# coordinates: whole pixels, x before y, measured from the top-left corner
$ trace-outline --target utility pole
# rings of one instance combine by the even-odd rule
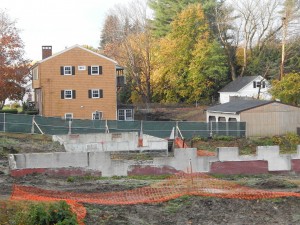
[[[286,55],[285,52],[285,48],[287,33],[288,21],[286,17],[284,16],[282,19],[282,30],[283,28],[282,35],[282,43],[281,56],[280,73],[279,79],[280,81],[283,77],[284,75],[284,71],[285,55]]]

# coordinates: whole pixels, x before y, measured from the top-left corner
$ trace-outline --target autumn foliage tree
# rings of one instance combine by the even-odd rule
[[[25,91],[22,85],[24,85],[26,81],[26,77],[29,71],[28,60],[24,59],[24,49],[23,51],[24,46],[22,41],[19,35],[19,30],[15,26],[15,22],[10,19],[8,15],[4,12],[0,10],[0,108],[2,109],[7,98],[14,100],[18,100],[22,99]]]
[[[201,4],[194,4],[189,6],[179,14],[177,18],[171,23],[171,29],[169,34],[160,40],[160,44],[156,51],[154,65],[155,68],[153,78],[153,84],[155,88],[154,92],[156,101],[167,102],[192,102],[204,100],[209,101],[215,96],[218,89],[226,82],[228,75],[228,68],[223,50],[218,42],[214,40],[209,28],[209,25],[202,8]]]
[[[284,76],[280,81],[275,79],[272,83],[272,85],[271,92],[274,98],[276,98],[280,100],[284,103],[291,104],[296,106],[300,106],[300,73],[289,73]]]
[[[150,32],[149,22],[147,16],[147,5],[142,1],[136,1],[125,7],[119,6],[112,10],[106,18],[102,32],[100,44],[104,54],[116,60],[118,63],[126,68],[126,78],[127,84],[126,88],[131,90],[128,99],[133,102],[140,102],[149,103],[152,101],[151,72],[151,62],[152,40]]]

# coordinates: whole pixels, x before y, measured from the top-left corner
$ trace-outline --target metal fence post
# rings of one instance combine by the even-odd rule
[[[34,128],[35,116],[33,116],[32,119],[32,123],[31,134],[34,134]]]
[[[229,123],[231,122],[227,121],[226,124],[226,136],[229,136]]]
[[[73,121],[69,120],[69,128],[68,135],[72,134],[71,133],[72,122]]]
[[[5,114],[6,116],[6,114],[4,112],[4,118],[3,127],[3,131],[6,132],[6,120],[5,122],[6,118]]]
[[[175,138],[178,138],[178,121],[176,121],[176,125],[175,134]]]
[[[105,133],[109,133],[109,129],[107,119],[105,122]]]

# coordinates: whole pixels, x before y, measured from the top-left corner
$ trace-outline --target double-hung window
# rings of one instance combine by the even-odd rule
[[[101,75],[102,73],[102,66],[94,65],[90,66],[88,66],[88,75]]]
[[[94,89],[90,91],[92,91],[92,98],[100,98],[100,90],[98,89]]]
[[[103,112],[99,111],[96,111],[92,113],[92,119],[95,120],[102,120],[103,116]]]
[[[72,75],[72,67],[70,66],[64,66],[64,75]]]
[[[76,91],[74,90],[61,90],[61,99],[75,99],[76,97]]]
[[[93,99],[98,98],[103,98],[103,90],[101,89],[90,89],[92,90],[88,90],[88,97],[91,98],[95,98]]]
[[[265,81],[253,81],[253,88],[265,88],[266,86],[266,85]]]
[[[91,75],[99,75],[99,67],[97,66],[91,66]]]
[[[65,90],[64,93],[64,99],[72,99],[72,90]]]
[[[73,113],[65,113],[65,120],[68,121],[72,121],[73,117]]]
[[[63,75],[75,75],[75,66],[61,66],[60,69],[60,74]]]
[[[118,112],[118,120],[128,121],[132,121],[133,119],[133,110],[131,109],[119,109]]]

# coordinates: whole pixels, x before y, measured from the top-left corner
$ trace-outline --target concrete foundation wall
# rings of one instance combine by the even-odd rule
[[[129,174],[148,174],[150,170],[157,174],[166,174],[179,171],[188,172],[203,172],[214,173],[237,174],[253,174],[271,172],[281,172],[292,171],[300,174],[300,146],[298,146],[297,153],[292,155],[280,155],[278,146],[266,146],[262,147],[258,147],[256,155],[240,156],[238,148],[218,148],[216,157],[197,157],[197,150],[193,148],[185,149],[174,149],[174,157],[156,157],[152,160],[143,161],[139,160],[112,160],[110,156],[110,152],[92,152],[72,153],[68,152],[58,153],[43,153],[17,154],[9,156],[9,163],[11,171],[23,169],[46,168],[50,169],[59,168],[81,168],[93,171],[100,171],[103,176],[125,176]]]
[[[102,133],[93,134],[89,134],[59,135],[54,135],[52,140],[60,142],[60,144],[63,144],[67,152],[101,152],[105,151],[109,152],[114,151],[155,151],[159,150],[163,151],[167,151],[168,147],[168,143],[167,140],[159,138],[144,134],[143,136],[143,146],[139,146],[139,136],[137,132],[127,132],[125,133],[110,133],[106,134]]]

